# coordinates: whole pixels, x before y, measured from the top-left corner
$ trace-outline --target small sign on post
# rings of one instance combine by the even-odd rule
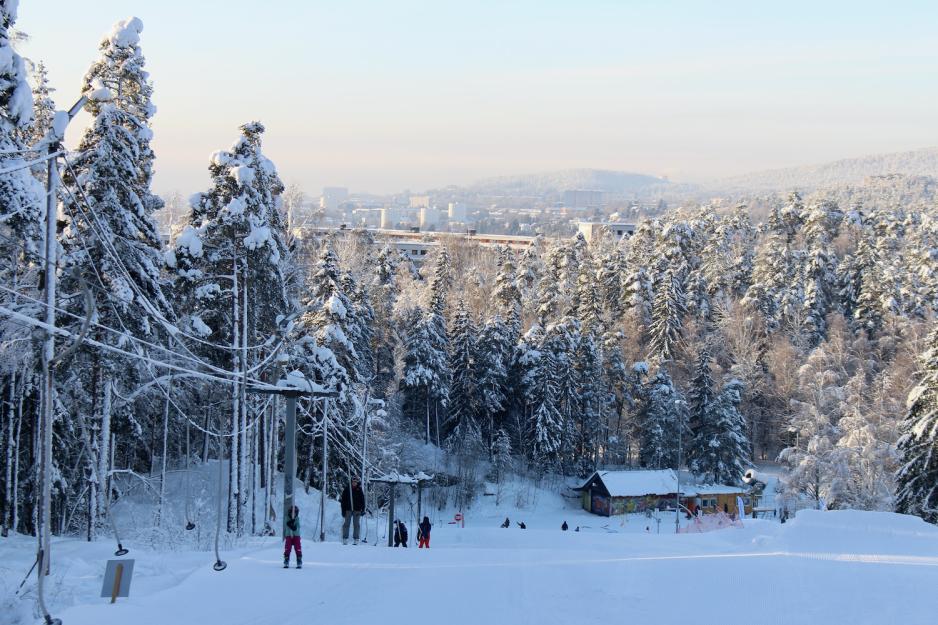
[[[125,598],[129,596],[129,592],[135,560],[131,559],[125,559],[123,560],[108,560],[102,588],[101,597],[111,597],[111,603],[116,603],[116,598],[121,597]]]
[[[456,513],[454,517],[454,521],[458,524],[463,528],[464,528],[464,517],[462,513]]]

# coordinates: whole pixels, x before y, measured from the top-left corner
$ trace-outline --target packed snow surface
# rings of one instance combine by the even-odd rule
[[[276,538],[255,538],[222,552],[228,569],[215,573],[212,553],[165,545],[158,551],[136,544],[129,556],[136,560],[131,596],[112,605],[99,596],[106,559],[112,558],[113,543],[63,539],[55,541],[50,595],[55,614],[67,625],[208,625],[279,625],[388,623],[511,624],[651,623],[661,625],[743,618],[752,623],[822,624],[826,623],[928,625],[935,623],[933,588],[938,587],[938,529],[912,517],[887,513],[802,511],[786,525],[774,520],[745,520],[744,527],[699,534],[674,534],[674,517],[596,517],[576,508],[573,501],[542,493],[524,509],[495,505],[493,496],[466,512],[466,528],[452,523],[453,512],[429,511],[433,526],[430,550],[386,548],[386,518],[365,520],[369,543],[344,546],[338,541],[339,521],[336,502],[328,502],[326,543],[316,542],[318,496],[301,498],[304,570],[282,570],[281,542]],[[31,562],[34,541],[28,536],[0,539],[0,606],[17,605],[14,617],[30,612],[33,581],[26,585],[26,602],[6,603]],[[399,501],[398,513],[416,535],[412,505]],[[212,506],[206,506],[197,522],[207,540]],[[507,515],[512,527],[498,527]],[[566,520],[571,531],[559,529]]]

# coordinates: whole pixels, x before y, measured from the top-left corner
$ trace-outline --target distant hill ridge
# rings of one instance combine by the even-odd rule
[[[613,194],[632,194],[645,192],[669,184],[668,180],[653,176],[629,172],[583,168],[524,175],[493,177],[468,185],[467,190],[478,193],[489,194],[524,195],[535,195],[540,196],[560,193],[565,190],[578,189],[601,191]]]
[[[761,171],[715,180],[703,186],[711,190],[740,191],[765,191],[813,190],[847,184],[860,184],[869,177],[893,174],[938,177],[938,146],[910,151],[871,155],[855,158],[845,159],[819,164]]]

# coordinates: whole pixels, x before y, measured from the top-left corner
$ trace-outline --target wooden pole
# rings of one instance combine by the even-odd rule
[[[115,578],[111,598],[111,602],[112,604],[116,602],[116,599],[119,593],[122,578],[123,568],[123,564],[117,564]]]

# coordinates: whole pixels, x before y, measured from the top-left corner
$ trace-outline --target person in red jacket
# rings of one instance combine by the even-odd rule
[[[418,526],[418,548],[422,548],[424,547],[429,548],[430,544],[430,534],[432,526],[427,516],[426,515]]]

